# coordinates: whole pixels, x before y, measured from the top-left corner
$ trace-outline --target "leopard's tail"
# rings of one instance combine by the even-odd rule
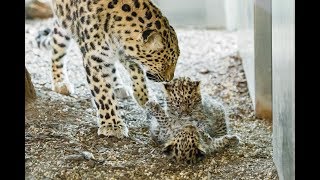
[[[46,28],[46,29],[39,31],[37,37],[36,36],[36,41],[38,48],[42,49],[42,48],[46,49],[50,49],[51,47],[52,30],[50,28]]]

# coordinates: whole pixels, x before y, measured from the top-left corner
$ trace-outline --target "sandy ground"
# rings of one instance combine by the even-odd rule
[[[25,173],[26,179],[278,179],[272,159],[271,125],[263,120],[257,119],[254,115],[241,60],[237,55],[237,47],[236,36],[234,32],[188,29],[177,29],[178,36],[181,53],[175,76],[188,76],[196,80],[202,80],[202,92],[213,96],[224,103],[229,110],[230,125],[232,132],[238,135],[241,139],[240,146],[210,156],[198,164],[192,165],[182,165],[170,163],[162,153],[160,148],[151,141],[148,130],[148,123],[145,113],[132,98],[124,99],[119,102],[121,116],[129,126],[129,138],[121,140],[110,138],[101,137],[97,135],[97,127],[95,119],[96,111],[92,106],[79,51],[73,43],[68,56],[68,70],[70,81],[75,85],[75,93],[70,96],[64,96],[51,91],[51,76],[50,53],[45,50],[40,50],[33,45],[37,30],[45,28],[50,24],[50,20],[44,21],[26,21],[25,34],[25,62],[37,91],[38,99],[32,104],[26,107],[25,138]],[[150,82],[149,86],[153,95],[161,99],[160,84]],[[119,72],[124,78],[124,82],[129,83],[128,78],[123,69]]]

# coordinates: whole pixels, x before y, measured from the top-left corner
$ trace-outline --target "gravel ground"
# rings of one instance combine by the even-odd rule
[[[50,56],[48,51],[39,49],[34,46],[34,38],[38,30],[46,27],[51,24],[51,20],[40,21],[26,21],[25,34],[25,64],[30,73],[39,98],[33,104],[26,106],[25,139],[25,173],[26,179],[278,179],[272,159],[271,124],[264,120],[257,119],[254,115],[241,60],[237,55],[236,33],[232,32],[197,29],[177,29],[177,32],[181,54],[176,70],[175,76],[188,76],[196,80],[202,80],[202,92],[213,96],[222,102],[229,110],[230,125],[232,132],[238,135],[241,139],[239,146],[208,157],[200,163],[193,165],[181,165],[169,163],[159,148],[150,139],[145,112],[141,109],[131,97],[124,99],[119,102],[121,116],[129,126],[129,138],[118,140],[114,138],[101,137],[97,135],[97,127],[95,119],[96,111],[92,106],[79,51],[73,43],[68,56],[68,71],[71,81],[75,87],[75,93],[70,96],[64,96],[51,91],[51,73]],[[153,96],[162,97],[159,84],[149,82]],[[124,77],[124,82],[128,82],[128,77],[121,68],[120,75]]]

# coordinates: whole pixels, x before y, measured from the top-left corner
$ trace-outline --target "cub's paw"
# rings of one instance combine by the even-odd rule
[[[160,104],[155,101],[150,100],[148,101],[147,101],[145,105],[145,109],[152,114],[156,113],[161,111],[162,108],[161,108]]]
[[[126,125],[126,124],[121,121],[118,121],[118,124],[114,124],[114,122],[110,120],[111,121],[102,121],[102,122],[98,130],[98,135],[103,135],[109,137],[116,137],[120,139],[122,139],[124,137],[128,137],[128,129]],[[106,123],[103,123],[104,122]]]
[[[227,138],[229,143],[228,144],[229,147],[234,147],[238,145],[240,141],[240,138],[236,135],[226,135],[226,140]]]
[[[74,88],[72,84],[64,82],[57,82],[59,83],[54,83],[53,88],[54,91],[61,94],[69,96],[67,95],[69,95],[73,93],[74,93]]]

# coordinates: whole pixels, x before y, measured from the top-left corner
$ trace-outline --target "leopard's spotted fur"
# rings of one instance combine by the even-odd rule
[[[228,129],[226,112],[224,107],[219,103],[209,96],[206,95],[202,96],[200,92],[200,81],[193,81],[188,78],[183,77],[175,79],[170,82],[164,84],[164,89],[166,96],[166,107],[162,108],[159,104],[151,100],[146,103],[148,116],[151,121],[150,129],[152,138],[159,143],[164,145],[164,152],[171,158],[179,162],[184,161],[189,163],[193,163],[200,159],[204,158],[206,154],[218,151],[228,146],[235,146],[238,144],[239,140],[238,136],[230,134]]]
[[[119,82],[119,78],[116,74],[117,70],[114,62],[119,61],[126,69],[131,77],[133,89],[133,94],[138,103],[143,107],[148,100],[148,93],[146,82],[145,75],[151,80],[159,82],[165,81],[169,81],[173,78],[176,65],[179,54],[179,49],[177,37],[173,28],[169,23],[166,17],[162,15],[161,11],[149,0],[53,0],[52,5],[55,16],[54,26],[51,30],[47,29],[42,31],[36,39],[39,46],[52,47],[52,61],[53,89],[57,92],[68,95],[74,90],[69,82],[66,69],[65,58],[70,41],[72,39],[76,40],[83,57],[83,63],[86,75],[95,104],[98,109],[99,126],[98,133],[108,136],[115,136],[120,138],[128,135],[128,130],[123,120],[119,117],[117,112],[118,108],[115,93],[115,88]]]

